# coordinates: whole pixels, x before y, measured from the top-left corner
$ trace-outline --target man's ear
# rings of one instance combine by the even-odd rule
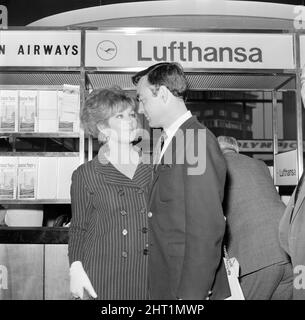
[[[159,89],[159,93],[158,91],[160,97],[164,103],[168,103],[167,102],[169,98],[169,91],[166,86],[162,85],[161,85]]]

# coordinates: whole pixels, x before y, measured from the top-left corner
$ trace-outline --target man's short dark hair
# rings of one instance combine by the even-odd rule
[[[177,63],[160,63],[153,65],[146,69],[139,72],[132,77],[132,82],[136,86],[142,77],[147,76],[148,83],[152,85],[158,90],[160,86],[164,85],[174,96],[184,99],[186,94],[187,86],[187,81],[183,69],[181,65]]]

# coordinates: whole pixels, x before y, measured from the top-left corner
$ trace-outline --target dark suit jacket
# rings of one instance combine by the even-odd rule
[[[153,215],[149,220],[151,248],[149,258],[149,287],[151,299],[206,299],[215,282],[214,289],[211,297],[222,299],[230,296],[225,270],[221,262],[222,242],[225,229],[225,222],[222,207],[222,203],[226,171],[225,161],[215,138],[211,132],[193,117],[184,122],[167,149],[161,162],[157,167],[152,184],[149,202],[149,207]],[[197,167],[189,164],[194,160],[190,156],[198,153],[198,145],[201,151],[200,162],[204,167],[199,174],[190,175],[188,169]],[[195,139],[186,139],[186,131],[195,133]],[[219,279],[215,281],[215,274],[219,267]],[[197,142],[200,136],[202,141]]]
[[[292,195],[285,211],[284,215],[281,220],[279,230],[280,242],[285,251],[289,254],[295,274],[295,279],[299,284],[300,280],[304,285],[304,271],[303,273],[305,262],[305,195],[305,186],[304,182],[300,189],[298,197],[295,203],[295,190]],[[293,288],[293,300],[305,300],[305,291],[302,287],[297,289],[295,285]],[[299,277],[299,282],[296,277]]]
[[[268,168],[263,161],[257,160],[244,155],[233,152],[229,152],[224,154],[227,164],[227,176],[224,203],[224,212],[227,218],[227,246],[228,252],[231,257],[236,257],[240,265],[240,275],[242,276],[273,264],[281,262],[288,261],[288,257],[281,248],[278,238],[278,232],[279,222],[284,213],[285,207],[278,194],[274,186],[273,181]]]

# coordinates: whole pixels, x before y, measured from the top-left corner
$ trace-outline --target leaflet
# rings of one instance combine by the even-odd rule
[[[38,170],[37,194],[37,199],[56,199],[57,183],[57,177],[58,157],[39,157]]]
[[[37,172],[38,158],[32,157],[19,157],[18,170],[18,199],[34,199],[36,198],[37,190]]]
[[[57,114],[57,91],[53,90],[40,90],[38,93],[38,132],[57,132],[58,125],[57,123],[58,119]]]
[[[79,86],[67,85],[63,85],[63,91],[58,91],[58,130],[61,132],[79,132],[79,122],[80,100],[80,91]]]
[[[0,157],[0,199],[16,199],[17,181],[17,175],[18,157]]]
[[[36,132],[37,130],[37,91],[24,90],[20,90],[19,93],[19,131],[22,132]]]
[[[18,90],[0,90],[0,132],[14,132],[18,131]]]

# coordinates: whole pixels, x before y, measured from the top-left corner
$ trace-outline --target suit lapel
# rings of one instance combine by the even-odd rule
[[[300,210],[300,208],[303,203],[305,199],[305,189],[304,187],[305,185],[303,184],[300,189],[299,192],[298,197],[293,210],[291,218],[291,222],[292,224],[294,220]],[[295,190],[292,196],[295,197],[296,190]]]
[[[188,119],[180,126],[171,140],[164,153],[159,164],[156,165],[156,167],[155,171],[158,172],[158,167],[162,164],[171,165],[176,163],[176,159],[177,151],[176,153],[177,146],[184,148],[184,141],[186,130],[190,125],[196,121],[197,121],[197,117],[193,116]],[[183,141],[183,146],[181,146],[181,143],[178,143]],[[175,141],[175,143],[172,142]]]
[[[183,135],[183,139],[185,136],[186,129],[190,127],[192,123],[193,123],[198,120],[197,119],[194,115],[192,117],[186,120],[179,128],[170,142],[168,146],[163,155],[159,164],[154,165],[152,182],[149,195],[149,203],[151,202],[151,198],[153,190],[158,179],[164,168],[169,167],[176,163],[177,149],[177,144],[176,142],[180,140],[181,141],[180,135]],[[175,140],[175,143],[172,142]]]

